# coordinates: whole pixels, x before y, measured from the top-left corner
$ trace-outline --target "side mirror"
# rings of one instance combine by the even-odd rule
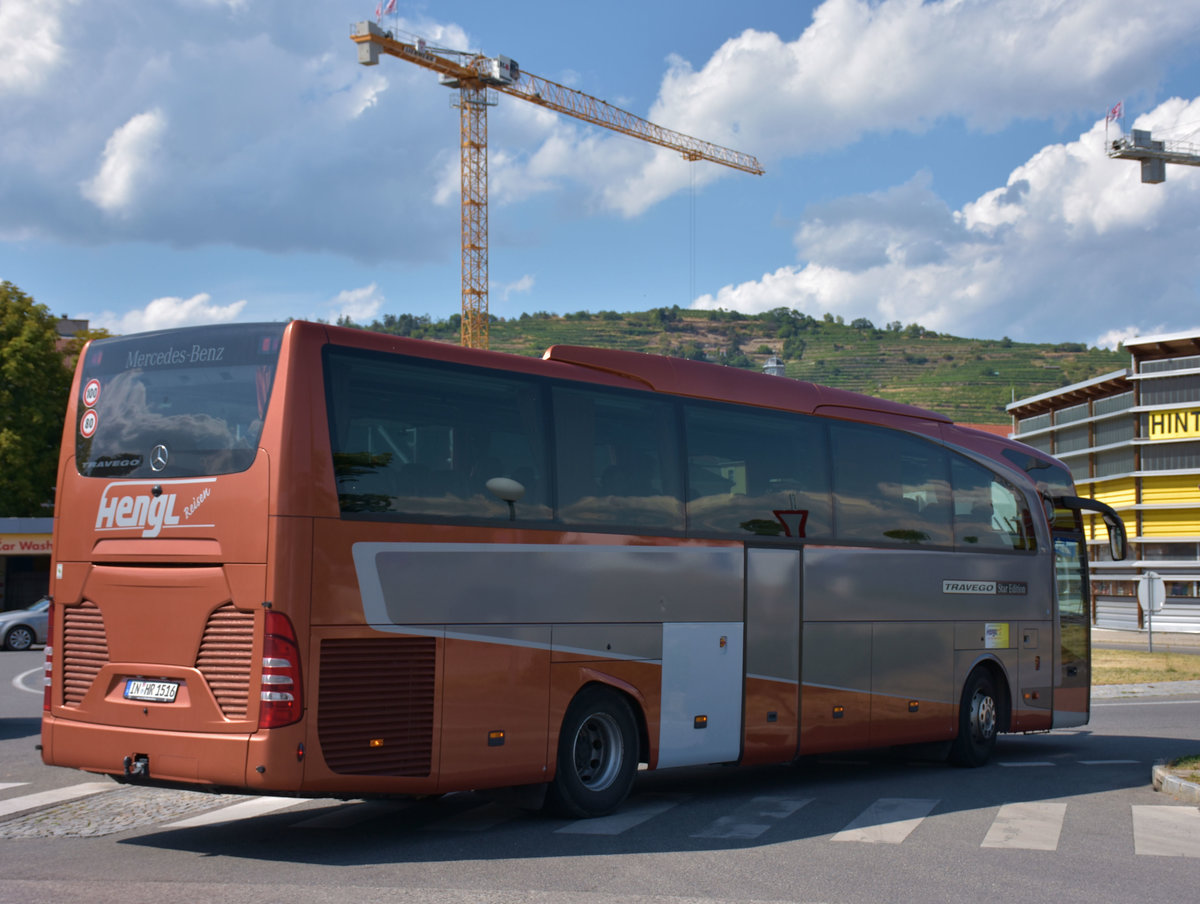
[[[1056,507],[1079,511],[1088,511],[1100,514],[1106,525],[1109,537],[1110,552],[1114,561],[1124,560],[1127,556],[1128,544],[1125,526],[1118,513],[1111,507],[1097,500],[1074,496],[1060,496],[1052,498],[1053,503]]]

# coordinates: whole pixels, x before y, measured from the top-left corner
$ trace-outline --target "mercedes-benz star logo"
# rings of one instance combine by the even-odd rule
[[[154,447],[152,451],[150,461],[152,470],[156,472],[163,470],[167,464],[169,456],[168,448],[164,445],[160,444]]]

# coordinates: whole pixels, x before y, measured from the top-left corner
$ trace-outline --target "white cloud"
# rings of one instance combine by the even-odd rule
[[[1103,121],[1071,143],[1046,147],[1013,171],[1007,182],[954,212],[934,193],[929,177],[922,175],[892,190],[842,199],[810,208],[795,236],[802,262],[699,298],[694,305],[757,312],[784,305],[808,312],[870,317],[879,324],[896,320],[959,335],[1009,335],[1015,338],[1054,340],[1093,330],[1099,335],[1106,323],[1134,324],[1098,337],[1106,345],[1134,331],[1146,335],[1174,323],[1180,330],[1194,325],[1200,294],[1200,268],[1194,250],[1200,240],[1200,223],[1195,214],[1200,198],[1200,173],[1189,167],[1169,167],[1168,186],[1141,184],[1138,164],[1105,156]],[[1136,121],[1135,126],[1163,134],[1200,119],[1200,100],[1171,99]]]
[[[82,318],[90,320],[93,328],[103,328],[120,335],[192,325],[200,325],[235,321],[248,302],[241,300],[224,306],[212,304],[210,294],[200,293],[187,299],[176,297],[162,297],[154,300],[141,309],[132,310],[122,314],[106,311],[100,314],[82,314]]]
[[[530,274],[525,274],[517,280],[497,287],[500,295],[503,301],[508,301],[510,297],[516,294],[526,294],[531,291],[535,283],[535,278]]]
[[[673,58],[648,119],[668,127],[724,146],[752,153],[768,164],[780,159],[848,145],[864,136],[898,130],[923,132],[947,117],[961,118],[974,128],[994,130],[1020,118],[1046,118],[1103,105],[1127,92],[1153,87],[1158,72],[1145,61],[1165,57],[1170,48],[1185,48],[1200,28],[1200,7],[1168,0],[1147,0],[1133,8],[1124,0],[1072,0],[1035,4],[1022,0],[918,2],[914,0],[828,0],[814,11],[812,24],[791,42],[776,34],[751,30],[725,42],[698,71],[685,60]],[[606,197],[624,215],[634,215],[688,184],[689,173],[662,151],[640,166],[641,172]],[[697,182],[707,182],[729,172],[718,165],[697,169]]]
[[[1144,329],[1134,326],[1128,326],[1109,330],[1095,340],[1094,345],[1100,348],[1114,349],[1130,340],[1143,336],[1148,336],[1163,332],[1164,327],[1160,326],[1150,329]]]
[[[385,302],[385,296],[380,292],[376,283],[372,282],[369,286],[341,291],[330,304],[335,321],[345,316],[355,323],[362,324],[369,323],[375,318]]]
[[[63,4],[57,0],[5,0],[0,6],[0,67],[0,95],[31,92],[40,86],[48,74],[62,60],[63,48],[60,42],[62,27]]]
[[[167,122],[162,110],[155,109],[134,116],[114,132],[105,145],[100,166],[93,178],[80,184],[81,194],[107,213],[122,213],[135,201],[138,191],[145,186],[150,178]]]

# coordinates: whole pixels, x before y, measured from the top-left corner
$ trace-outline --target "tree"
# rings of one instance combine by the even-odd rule
[[[0,516],[19,517],[45,516],[52,501],[64,418],[71,381],[71,374],[55,344],[58,338],[54,317],[46,306],[37,304],[10,282],[0,282]]]

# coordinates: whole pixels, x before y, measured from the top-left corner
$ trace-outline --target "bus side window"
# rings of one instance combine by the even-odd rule
[[[1005,480],[987,469],[956,455],[952,457],[951,467],[954,495],[955,527],[955,547],[968,550],[979,549],[1033,551],[1036,547],[1031,515],[1017,490]]]
[[[687,462],[687,511],[689,532],[739,537],[750,535],[785,538],[828,537],[831,527],[826,431],[822,422],[806,417],[689,403],[686,408]]]
[[[682,482],[677,465],[680,457],[674,403],[648,394],[628,394],[555,387],[553,391],[559,512],[560,520],[573,525],[683,530]]]
[[[540,383],[489,371],[461,370],[340,349],[328,353],[331,434],[342,512],[378,512],[469,519],[509,519],[550,520]],[[487,481],[501,477],[520,482],[525,492],[512,506],[487,489]]]
[[[833,456],[833,480],[837,537],[845,539],[949,547],[952,543],[952,510],[948,460],[945,449],[931,442],[896,430],[840,422],[831,424]]]

